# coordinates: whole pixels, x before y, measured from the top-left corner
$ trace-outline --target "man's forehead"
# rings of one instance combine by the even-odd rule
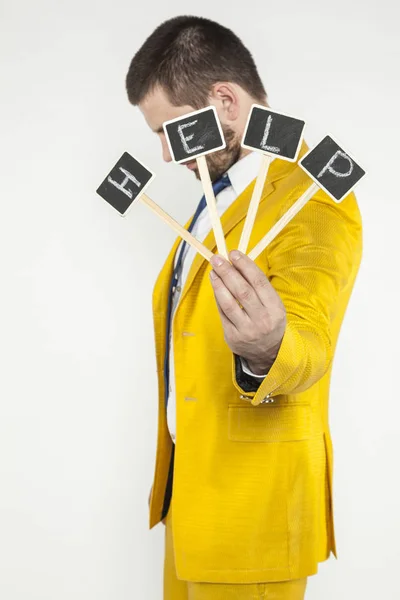
[[[144,98],[138,105],[146,120],[150,128],[155,132],[160,133],[163,131],[162,126],[164,122],[181,116],[193,111],[195,109],[189,105],[179,106],[174,106],[170,101],[164,90],[160,87],[156,87],[144,97]]]

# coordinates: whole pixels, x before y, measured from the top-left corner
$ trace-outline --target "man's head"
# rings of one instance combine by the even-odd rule
[[[159,135],[162,146],[164,160],[168,162],[171,158],[162,126],[163,122],[210,105],[215,105],[224,133],[227,148],[207,156],[211,180],[217,179],[246,152],[240,144],[250,108],[252,103],[267,104],[267,96],[251,54],[236,35],[230,30],[211,20],[192,16],[180,16],[162,23],[150,36],[132,59],[126,79],[126,85],[129,101],[140,108],[150,128]],[[199,176],[195,160],[184,163]]]

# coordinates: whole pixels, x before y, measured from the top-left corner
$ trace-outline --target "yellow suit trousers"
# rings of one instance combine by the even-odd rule
[[[213,583],[185,581],[177,578],[175,566],[172,527],[172,513],[173,501],[172,499],[168,513],[164,521],[165,527],[165,548],[164,571],[164,600],[304,600],[307,578],[296,579],[287,581],[244,584]]]

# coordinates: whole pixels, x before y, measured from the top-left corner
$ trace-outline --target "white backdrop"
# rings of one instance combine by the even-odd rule
[[[140,204],[123,220],[94,192],[124,149],[136,155],[158,174],[149,194],[183,223],[188,218],[202,193],[198,182],[185,168],[163,164],[158,140],[127,100],[123,83],[132,56],[152,30],[165,18],[193,11],[185,1],[157,1],[144,5],[128,0],[100,1],[0,0],[0,97],[1,299],[0,530],[0,597],[6,600],[161,600],[164,525],[148,530],[147,498],[153,475],[157,421],[156,378],[151,310],[152,286],[175,235]],[[400,50],[398,33],[399,5],[393,0],[309,1],[222,3],[206,0],[192,12],[215,19],[234,29],[254,54],[274,108],[305,118],[307,143],[314,144],[329,130],[369,172],[357,192],[364,223],[364,258],[338,343],[333,372],[330,417],[335,450],[335,512],[339,559],[322,564],[318,575],[309,579],[307,600],[398,599],[399,538],[400,534],[398,464],[400,450],[399,367],[399,334],[398,231],[399,207],[397,154]]]

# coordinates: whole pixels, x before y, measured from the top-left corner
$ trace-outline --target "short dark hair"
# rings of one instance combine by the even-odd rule
[[[262,103],[266,98],[266,92],[251,54],[238,37],[229,29],[209,19],[193,16],[179,16],[168,20],[159,25],[147,39],[132,59],[126,78],[126,89],[130,103],[137,106],[158,84],[163,88],[172,104],[178,106],[186,104],[198,108],[205,106],[213,84],[219,81],[228,81],[238,84],[256,100]]]

